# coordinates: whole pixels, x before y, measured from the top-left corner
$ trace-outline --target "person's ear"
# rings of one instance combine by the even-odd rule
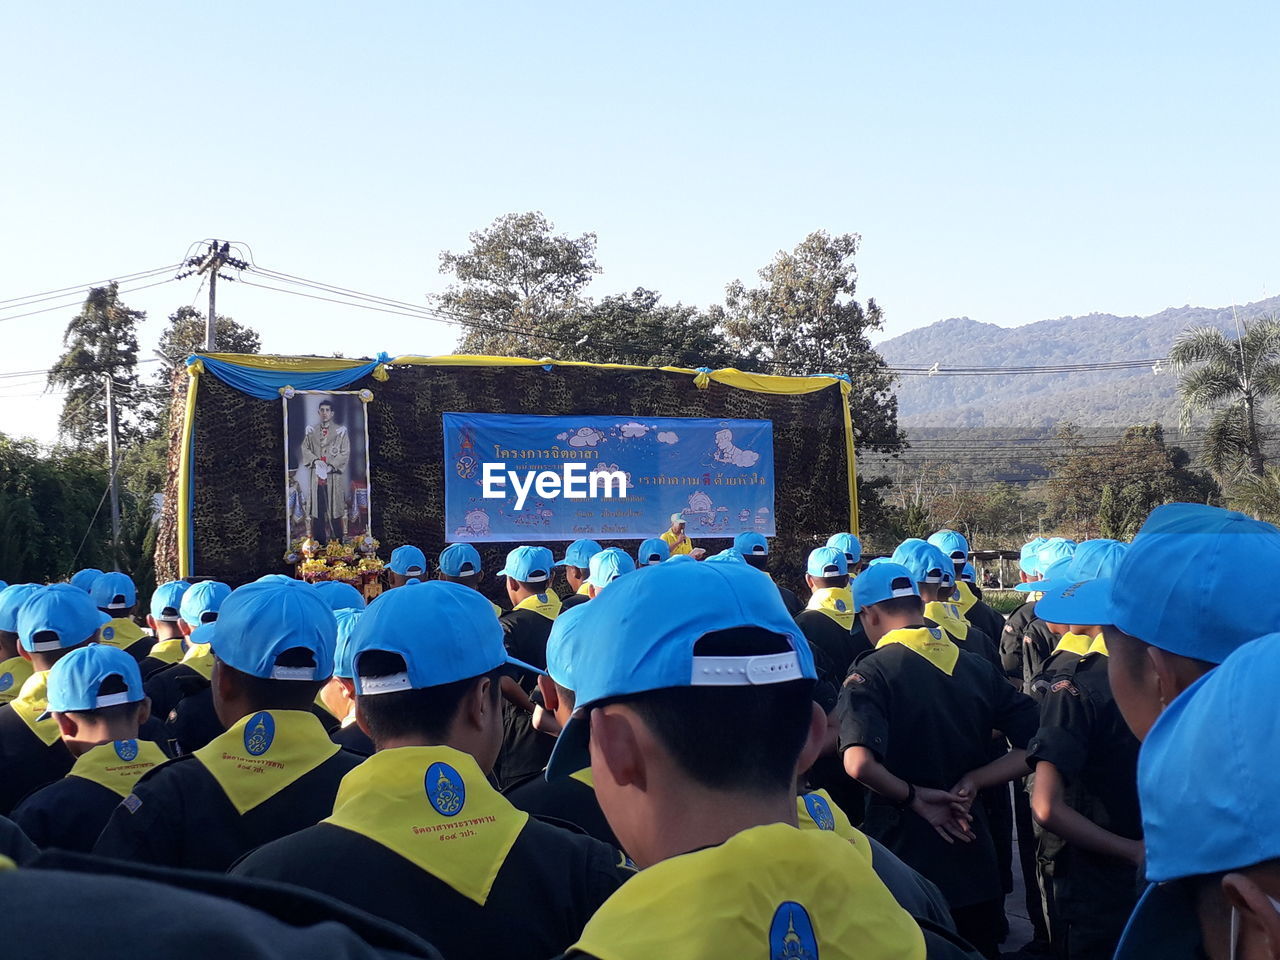
[[[647,785],[647,770],[635,714],[617,706],[592,709],[590,716],[590,747],[593,775],[598,778],[607,775],[618,787],[633,786],[643,791]]]
[[[1226,903],[1240,912],[1242,942],[1246,944],[1251,940],[1260,938],[1251,931],[1256,930],[1270,948],[1272,957],[1280,957],[1280,914],[1275,903],[1252,878],[1242,873],[1234,872],[1225,875],[1220,883]],[[1241,955],[1253,956],[1246,947]]]
[[[148,722],[151,716],[151,699],[145,696],[138,713],[138,726],[140,727]]]
[[[19,655],[28,662],[32,662],[32,657],[29,651],[28,652],[20,642],[18,648]]]
[[[811,593],[817,589],[814,577],[806,573],[805,576],[805,581]]]
[[[353,678],[335,678],[344,691],[347,698],[353,701],[355,700],[355,686]]]
[[[146,620],[148,627],[155,633],[158,629],[158,624],[153,615],[148,614]]]
[[[179,619],[178,623],[180,631],[184,637],[188,637],[193,633],[193,628],[184,620]]]
[[[1152,667],[1156,690],[1162,710],[1181,692],[1182,688],[1178,678],[1174,661],[1162,650],[1153,646],[1146,646],[1146,653]]]
[[[597,595],[599,591],[597,587],[593,583],[592,585],[588,580],[587,584],[588,588],[588,592],[587,594],[590,599],[594,599]]]
[[[559,698],[556,686],[551,677],[544,675],[539,675],[536,679],[539,690],[542,696],[544,709],[552,713],[556,712],[559,708]]]
[[[54,711],[52,714],[53,719],[57,722],[59,729],[60,736],[64,739],[75,739],[79,732],[79,725],[71,715],[67,713]]]
[[[355,697],[355,722],[362,732],[372,740],[372,735],[365,716],[364,707],[364,697]]]
[[[828,716],[817,703],[812,703],[810,726],[797,763],[797,773],[800,774],[810,769],[821,753],[826,740],[829,723]]]
[[[501,711],[502,697],[493,697],[493,688],[495,681],[486,675],[472,686],[471,690],[464,700],[464,719],[475,730],[484,730],[490,724],[495,722],[495,712],[497,725],[501,726]]]

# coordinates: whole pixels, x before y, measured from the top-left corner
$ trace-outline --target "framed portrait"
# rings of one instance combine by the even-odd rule
[[[284,424],[284,487],[287,545],[300,537],[309,536],[321,543],[363,535],[370,531],[371,501],[367,407],[368,391],[290,391],[282,397]]]

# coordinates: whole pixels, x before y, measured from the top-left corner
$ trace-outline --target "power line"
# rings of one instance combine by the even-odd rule
[[[18,319],[54,311],[69,309],[77,304],[78,298],[68,302],[28,312],[0,317],[0,322]],[[117,291],[121,295],[130,294],[175,281],[173,277],[166,277],[160,281]]]
[[[113,282],[122,283],[154,275],[175,269],[180,264],[171,264],[166,266],[124,275],[120,275],[100,281],[73,285],[56,290],[46,291],[21,297],[0,300],[0,305],[28,301],[18,305],[23,306],[49,299],[54,295],[72,291],[77,291],[92,287],[99,287]]]

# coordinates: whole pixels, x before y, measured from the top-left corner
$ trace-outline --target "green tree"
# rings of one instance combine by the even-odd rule
[[[171,359],[177,361],[192,353],[203,350],[205,339],[205,314],[191,306],[182,306],[169,316],[167,324],[159,339],[158,352]],[[261,337],[255,330],[237,322],[233,318],[220,314],[214,323],[219,353],[258,354],[261,349]]]
[[[1247,513],[1258,519],[1275,524],[1280,523],[1280,467],[1268,464],[1261,475],[1246,473],[1238,478],[1226,491],[1227,504],[1234,509]]]
[[[106,431],[105,377],[110,376],[115,382],[118,416],[118,435],[123,443],[134,439],[140,432],[139,415],[146,398],[140,388],[136,369],[138,349],[137,324],[146,318],[144,312],[130,309],[120,300],[117,283],[113,282],[106,286],[91,288],[81,310],[68,324],[62,340],[66,349],[48,373],[48,386],[67,388],[58,430],[66,441],[81,447],[105,440]]]
[[[1264,404],[1280,395],[1280,319],[1270,315],[1245,326],[1239,339],[1231,339],[1215,327],[1190,328],[1177,338],[1169,356],[1180,373],[1181,428],[1187,430],[1198,413],[1211,413],[1204,435],[1203,461],[1217,473],[1246,471],[1260,477],[1265,467],[1264,445],[1267,439],[1260,421]]]
[[[471,233],[471,248],[463,253],[441,252],[439,272],[453,276],[456,281],[441,294],[430,297],[440,308],[461,316],[471,324],[456,348],[460,353],[539,357],[557,354],[563,343],[545,336],[584,306],[583,290],[600,270],[596,261],[596,234],[587,232],[576,238],[554,234],[554,226],[540,211],[500,216],[487,229]]]

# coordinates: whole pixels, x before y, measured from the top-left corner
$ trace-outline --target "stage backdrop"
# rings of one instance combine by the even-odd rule
[[[671,513],[683,512],[690,538],[725,537],[752,530],[774,537],[773,423],[760,420],[598,416],[558,417],[500,414],[444,413],[445,525],[449,539],[468,542],[559,541],[584,537],[640,540],[659,535],[669,527]],[[506,475],[545,471],[561,476],[570,464],[585,474],[577,490],[588,490],[592,474],[609,473],[625,477],[626,493],[596,477],[594,498],[540,497],[525,478],[513,483]],[[490,484],[489,491],[502,497],[485,496],[485,463],[504,481]]]
[[[833,532],[857,528],[852,432],[845,395],[851,385],[835,377],[782,377],[739,372],[564,363],[516,358],[381,356],[374,360],[215,354],[193,356],[175,382],[175,418],[171,426],[170,477],[156,552],[158,578],[213,577],[236,585],[270,572],[293,572],[285,560],[286,504],[282,502],[283,428],[280,399],[289,391],[371,391],[366,405],[372,533],[381,541],[384,560],[399,543],[421,546],[433,564],[454,531],[446,525],[443,414],[460,411],[500,415],[551,415],[571,420],[605,414],[646,424],[660,418],[766,421],[773,424],[774,524],[772,560],[780,581],[799,589],[806,552]],[[483,542],[478,545],[488,575],[482,586],[497,599],[502,581],[494,576],[513,543]],[[713,553],[731,544],[729,533],[702,536],[692,524],[691,537]],[[634,550],[635,540],[605,536],[596,539]],[[563,543],[544,541],[561,558]]]

